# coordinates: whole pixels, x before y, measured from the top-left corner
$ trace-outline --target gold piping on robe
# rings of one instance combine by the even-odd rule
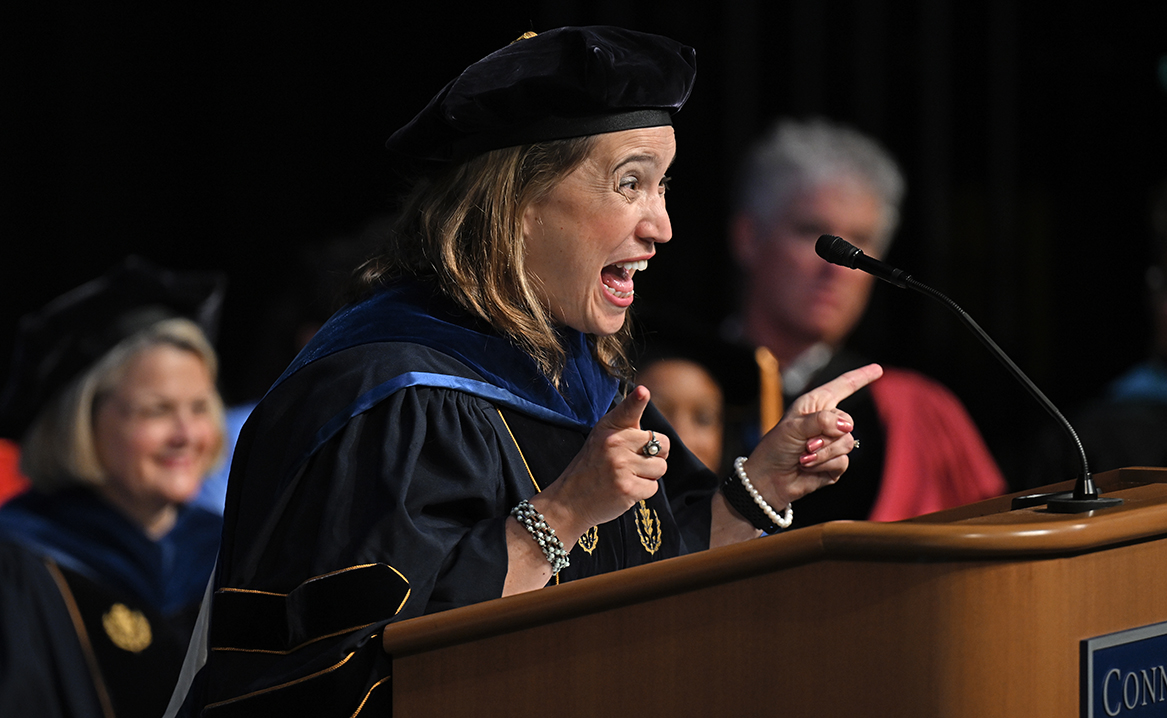
[[[526,460],[522,450],[512,432],[501,410],[495,407],[506,429],[517,449],[529,476],[537,492],[541,492],[541,488],[532,473]]]
[[[542,492],[530,468],[521,447],[514,436],[501,410],[495,407],[498,414],[501,420],[517,450],[531,480],[537,492]],[[594,550],[598,544],[598,531],[596,527],[592,527],[577,542],[581,547],[586,552],[590,555]],[[555,585],[559,584],[559,574],[555,573],[553,578]],[[593,538],[588,539],[589,535]]]
[[[287,650],[265,649],[239,648],[227,646],[211,646],[210,651],[229,653],[246,653],[276,655],[289,655],[315,642],[342,635],[374,625],[372,622],[363,625],[344,628],[329,634],[317,636]]]
[[[209,711],[215,708],[281,689],[319,677],[335,671],[340,668],[354,656],[356,652],[351,652],[340,661],[334,665],[312,674],[295,679],[282,684],[261,689],[253,692],[210,704],[204,707],[204,711]]]
[[[391,676],[387,676],[373,684],[362,700],[356,711],[349,718],[356,718],[363,709],[373,692],[375,690],[383,684],[392,679]]]
[[[115,718],[112,702],[105,684],[99,665],[78,607],[66,580],[53,560],[45,559],[45,565],[62,595],[75,628],[87,664],[88,664],[95,689],[103,714],[107,718]]]
[[[346,572],[380,566],[385,566],[399,576],[409,586],[409,581],[403,574],[391,565],[383,563],[369,563],[347,567],[309,578],[297,585],[296,589],[288,593],[283,593],[251,589],[224,587],[216,590],[215,594],[229,593],[262,595],[286,598],[297,589],[314,581],[328,578]],[[343,628],[328,634],[316,636],[289,649],[284,650],[243,648],[228,646],[211,646],[210,650],[214,651],[269,654],[276,655],[288,655],[306,646],[318,641],[359,630],[376,622],[369,623]],[[407,588],[405,595],[394,611],[394,615],[400,612],[408,600],[411,593],[411,588]]]

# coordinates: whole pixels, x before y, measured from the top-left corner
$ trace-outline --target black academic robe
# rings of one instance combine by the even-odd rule
[[[202,509],[182,508],[174,530],[156,541],[89,490],[77,488],[49,496],[30,491],[0,508],[0,716],[43,716],[51,718],[85,718],[103,716],[156,718],[165,709],[180,669],[217,549],[222,519]]]
[[[582,446],[590,428],[615,401],[617,385],[592,359],[587,337],[567,332],[563,338],[569,357],[564,383],[557,392],[523,352],[417,285],[404,284],[335,316],[256,408],[241,433],[229,484],[224,535],[210,625],[208,658],[185,705],[191,715],[289,715],[343,716],[383,714],[390,702],[389,660],[381,648],[380,631],[388,622],[500,597],[508,565],[504,522],[513,506],[554,481]],[[718,480],[685,450],[657,411],[650,406],[641,425],[669,435],[674,446],[660,491],[616,520],[591,529],[571,552],[571,564],[555,580],[566,581],[671,557],[708,546],[709,500]]]

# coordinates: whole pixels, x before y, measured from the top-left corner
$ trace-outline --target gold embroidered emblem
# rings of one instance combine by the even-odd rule
[[[635,521],[640,542],[646,551],[651,555],[655,554],[661,547],[661,527],[659,518],[656,511],[648,508],[645,501],[641,500],[635,514]]]
[[[580,547],[591,556],[598,544],[598,527],[593,526],[584,533],[577,542]]]
[[[152,644],[152,634],[149,621],[141,612],[131,609],[120,603],[115,603],[102,617],[102,624],[106,633],[115,645],[124,650],[134,653],[140,652]]]

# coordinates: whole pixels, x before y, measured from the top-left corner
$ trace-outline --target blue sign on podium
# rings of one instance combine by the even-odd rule
[[[1081,644],[1081,715],[1087,718],[1098,718],[1167,716],[1167,621],[1085,640]]]

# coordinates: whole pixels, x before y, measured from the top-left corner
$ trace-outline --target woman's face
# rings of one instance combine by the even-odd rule
[[[665,206],[666,172],[675,154],[674,130],[668,126],[623,131],[598,135],[589,156],[542,199],[528,207],[523,218],[527,271],[535,280],[542,299],[557,322],[588,334],[609,335],[620,330],[634,295],[633,275],[655,254],[655,244],[671,240],[671,226]]]
[[[213,411],[215,389],[208,368],[196,353],[163,343],[144,349],[131,359],[120,380],[98,405],[94,420],[94,431],[98,457],[109,478],[102,490],[115,504],[137,517],[193,498],[216,457],[221,439]]]

